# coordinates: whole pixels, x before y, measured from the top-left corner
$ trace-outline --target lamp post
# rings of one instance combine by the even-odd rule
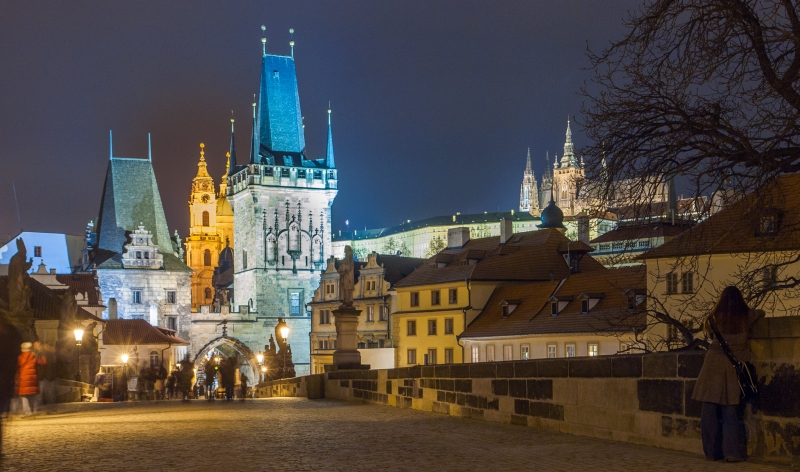
[[[122,397],[123,401],[127,401],[127,394],[128,388],[127,384],[128,376],[128,368],[129,354],[125,353],[121,355],[121,360],[123,363],[123,370],[122,374],[123,378],[122,393]]]
[[[283,346],[288,346],[287,337],[288,339],[289,330],[288,325],[281,318],[279,322],[276,326],[281,337],[283,341]],[[285,378],[286,374],[286,360],[287,350],[283,350],[283,368],[281,378]]]
[[[264,371],[263,364],[264,357],[263,353],[259,352],[256,357],[260,368],[262,371],[260,374],[259,383],[263,383],[263,369]]]
[[[76,339],[76,344],[78,347],[79,354],[78,355],[78,371],[76,375],[76,380],[80,382],[81,380],[81,367],[80,363],[81,359],[81,349],[82,341],[84,330],[80,328],[78,328],[73,331]]]

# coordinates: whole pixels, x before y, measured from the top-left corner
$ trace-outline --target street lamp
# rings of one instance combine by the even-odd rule
[[[76,375],[76,380],[80,382],[81,380],[81,367],[80,363],[81,355],[81,350],[82,340],[84,333],[84,329],[78,328],[73,331],[74,333],[79,352],[78,357],[78,371]]]
[[[259,383],[261,383],[264,381],[263,376],[263,371],[265,368],[264,369],[263,364],[264,356],[262,352],[260,352],[256,355],[258,363],[262,370],[262,372],[260,376]]]
[[[280,335],[283,340],[283,344],[288,346],[287,340],[289,332],[289,327],[283,319],[279,319],[279,323],[276,326]],[[283,350],[283,369],[281,378],[285,378],[286,374],[286,358],[288,350]]]

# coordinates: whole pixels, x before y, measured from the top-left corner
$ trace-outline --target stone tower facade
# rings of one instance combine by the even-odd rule
[[[564,152],[560,160],[556,155],[553,165],[552,185],[554,199],[556,204],[563,212],[565,216],[575,216],[583,210],[583,205],[580,198],[580,187],[583,181],[585,175],[583,162],[578,162],[574,152],[574,147],[569,119],[568,119],[564,148]]]
[[[233,238],[233,223],[232,212],[225,196],[226,188],[225,182],[220,185],[220,194],[217,194],[213,179],[208,172],[204,154],[204,146],[201,142],[200,156],[197,173],[193,180],[189,201],[190,219],[189,235],[185,242],[187,250],[186,257],[187,265],[194,271],[191,279],[192,293],[192,309],[196,310],[199,306],[212,304],[215,295],[212,283],[213,271],[218,265],[218,258],[221,251]]]
[[[539,197],[536,178],[531,165],[530,147],[529,149],[528,147],[526,168],[524,174],[520,192],[520,206],[519,208],[521,212],[528,212],[535,216],[539,216]]]
[[[259,99],[253,106],[253,133],[249,162],[237,164],[235,153],[231,153],[229,164],[230,170],[226,192],[234,214],[233,236],[234,250],[234,310],[246,307],[263,331],[262,347],[273,331],[280,317],[290,326],[289,339],[298,375],[308,372],[310,361],[309,335],[312,323],[305,305],[311,301],[325,267],[325,261],[331,252],[331,207],[337,192],[338,177],[334,162],[329,108],[328,113],[328,143],[326,156],[316,159],[307,156],[297,82],[294,57],[266,54],[266,41],[263,45]]]

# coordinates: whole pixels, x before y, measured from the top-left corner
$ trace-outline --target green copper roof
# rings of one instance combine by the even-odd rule
[[[174,254],[174,248],[170,236],[151,161],[144,159],[110,158],[103,193],[98,224],[98,248],[117,253],[123,253],[123,245],[128,241],[128,234],[137,228],[139,224],[143,224],[145,229],[152,232],[154,243],[158,245],[160,254]]]

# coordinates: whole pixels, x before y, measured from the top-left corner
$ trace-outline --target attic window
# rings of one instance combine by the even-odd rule
[[[581,301],[581,313],[586,314],[595,307],[598,302],[605,297],[604,293],[584,293],[579,296],[579,298]]]
[[[581,305],[581,311],[583,314],[587,314],[589,311],[589,299],[583,299]]]
[[[505,300],[501,302],[502,312],[502,317],[507,318],[510,314],[514,312],[517,307],[518,307],[520,302],[517,300]]]
[[[558,313],[558,303],[557,301],[553,301],[552,303],[551,301],[551,314],[552,316],[556,316]]]
[[[772,210],[768,210],[760,215],[759,227],[756,233],[757,236],[776,236],[780,228],[781,216],[780,212]]]
[[[279,78],[279,71],[277,70],[273,70],[273,78]]]

